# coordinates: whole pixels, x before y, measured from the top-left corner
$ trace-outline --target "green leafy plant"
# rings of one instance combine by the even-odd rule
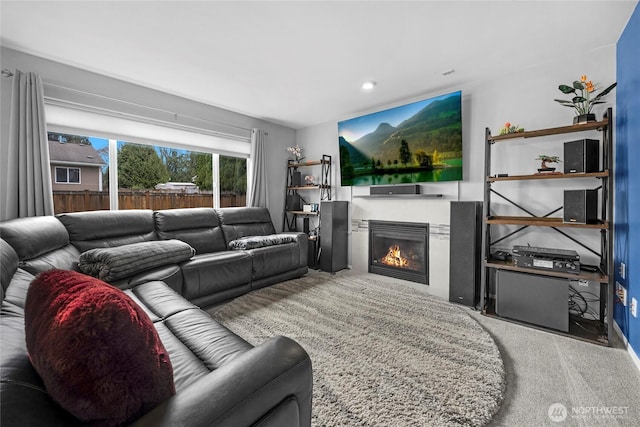
[[[560,163],[561,161],[559,157],[557,156],[553,156],[542,154],[541,154],[534,160],[539,160],[543,163],[541,163],[541,169],[545,169],[549,168],[547,164],[548,163]]]
[[[604,103],[602,98],[614,89],[617,83],[614,83],[603,90],[598,94],[594,96],[594,93],[596,89],[595,85],[589,80],[588,80],[586,75],[582,75],[580,79],[573,82],[571,86],[562,84],[557,88],[565,94],[571,94],[576,95],[570,100],[553,99],[557,102],[564,106],[570,107],[575,109],[577,115],[583,115],[590,114],[594,105]]]

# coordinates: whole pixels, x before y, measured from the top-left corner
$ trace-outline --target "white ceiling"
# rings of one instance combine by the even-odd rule
[[[486,79],[562,57],[616,43],[638,0],[612,1],[320,1],[223,1],[1,1],[1,45],[288,126],[296,129],[349,116],[406,99],[453,90],[468,82]],[[359,86],[368,78],[379,82],[374,91],[365,94]],[[443,76],[441,72],[455,68],[454,74]]]

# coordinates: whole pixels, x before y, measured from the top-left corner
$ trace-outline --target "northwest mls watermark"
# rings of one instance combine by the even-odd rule
[[[629,407],[623,406],[581,406],[571,407],[570,410],[562,403],[554,403],[548,407],[548,415],[551,421],[556,423],[560,423],[568,419],[594,420],[621,419],[627,416]]]

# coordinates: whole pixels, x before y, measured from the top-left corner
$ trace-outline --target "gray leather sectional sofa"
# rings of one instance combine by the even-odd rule
[[[148,268],[142,263],[139,271],[111,282],[133,298],[150,316],[173,364],[176,395],[135,422],[138,426],[249,426],[309,426],[311,418],[312,370],[309,355],[295,342],[285,337],[274,337],[256,348],[214,320],[200,308],[223,302],[258,288],[303,275],[307,272],[307,239],[304,233],[276,234],[267,209],[257,208],[195,208],[156,211],[144,210],[80,212],[48,217],[23,218],[0,223],[2,304],[0,315],[1,364],[0,369],[0,425],[5,426],[78,425],[78,421],[53,402],[29,361],[24,338],[24,304],[29,284],[37,273],[51,269],[77,269],[80,258],[91,251],[114,251],[121,259],[130,247],[140,248],[158,241],[182,241],[192,247],[195,254],[187,260]],[[146,255],[137,248],[139,256],[132,252],[132,262]]]

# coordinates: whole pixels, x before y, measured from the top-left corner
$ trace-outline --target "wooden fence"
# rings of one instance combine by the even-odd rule
[[[182,192],[148,191],[119,190],[118,195],[118,208],[122,210],[129,209],[149,209],[156,210],[195,207],[213,207],[213,193],[205,193],[189,194]],[[90,191],[86,190],[81,192],[63,191],[53,191],[54,209],[56,214],[61,213],[110,209],[109,192]],[[246,206],[246,196],[242,194],[220,194],[220,207]]]

